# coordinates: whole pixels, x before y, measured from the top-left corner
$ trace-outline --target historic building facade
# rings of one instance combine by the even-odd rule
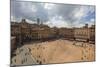
[[[95,42],[95,25],[92,25],[89,29],[90,33],[89,31],[90,35],[90,40]]]
[[[22,21],[18,23],[19,22],[11,22],[11,36],[14,37],[12,36],[16,37],[16,42],[17,46],[19,46],[23,45],[24,42],[28,42],[32,40],[45,40],[57,38],[62,38],[69,39],[78,40],[76,39],[84,40],[88,42],[91,41],[95,41],[95,25],[93,25],[90,27],[89,28],[87,23],[85,26],[84,26],[80,28],[59,28],[53,27],[55,28],[50,28],[50,27],[39,22],[41,21],[38,19],[37,20],[37,24],[32,24],[28,23],[25,19],[22,19]]]
[[[88,41],[92,41],[90,40],[95,41],[95,26],[94,28],[95,25],[90,26],[92,27],[88,27],[87,23],[86,25],[80,28],[75,28],[74,31],[74,38],[77,39]]]
[[[59,31],[59,36],[62,37],[66,38],[67,39],[73,39],[74,37],[74,29],[72,28],[60,28]]]

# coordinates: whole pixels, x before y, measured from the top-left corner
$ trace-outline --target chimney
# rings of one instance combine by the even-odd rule
[[[95,28],[95,25],[91,25],[91,28]]]
[[[88,24],[84,24],[86,25],[83,27],[88,28]]]
[[[23,18],[21,22],[23,23],[26,22],[25,18],[24,20]]]
[[[37,24],[40,25],[40,20],[41,19],[37,18]]]

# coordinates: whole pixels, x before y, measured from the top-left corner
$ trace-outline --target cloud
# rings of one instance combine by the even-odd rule
[[[62,21],[63,17],[61,16],[57,17],[59,16],[56,16],[52,17],[52,19],[45,23],[51,27],[58,27],[58,28],[62,27],[66,27],[70,28],[71,27],[71,23],[70,25],[68,21]],[[67,22],[68,22],[68,23],[67,24]]]
[[[23,19],[21,18],[29,19],[33,21],[37,19],[35,18],[39,18],[43,20],[44,22],[48,20],[48,15],[46,11],[43,6],[44,5],[38,4],[40,3],[26,2],[21,2],[15,1],[11,1],[11,15],[16,18],[17,21],[17,18]]]
[[[93,18],[89,20],[92,22],[95,22],[95,19]]]
[[[63,4],[47,3],[31,2],[28,1],[28,2],[23,1],[19,2],[20,1],[14,2],[16,1],[11,1],[11,16],[15,18],[13,19],[18,21],[22,19],[23,18],[30,20],[30,21],[34,21],[37,19],[35,18],[40,18],[43,23],[44,21],[44,24],[47,24],[52,27],[54,26],[61,27],[71,27],[78,26],[82,26],[86,23],[88,22],[88,24],[94,23],[90,21],[94,21],[95,17],[94,18],[95,14],[95,6],[87,5],[77,5],[67,4]],[[29,22],[31,23],[33,22]]]
[[[49,3],[45,3],[44,6],[45,9],[50,10],[55,6],[55,4]]]

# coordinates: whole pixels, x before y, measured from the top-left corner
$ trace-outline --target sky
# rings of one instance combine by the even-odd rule
[[[95,24],[95,6],[91,5],[81,5],[69,4],[65,4],[51,3],[35,2],[29,1],[25,2],[27,1],[17,1],[11,0],[11,21],[15,21],[20,22],[23,17],[24,20],[25,18],[27,22],[30,23],[36,23],[36,19],[39,18],[40,18],[41,22],[43,22],[43,24],[45,24],[51,27],[60,27],[58,28],[65,27],[69,27],[67,28],[76,27],[81,27],[85,25],[85,24],[89,24],[90,27],[93,24]]]

